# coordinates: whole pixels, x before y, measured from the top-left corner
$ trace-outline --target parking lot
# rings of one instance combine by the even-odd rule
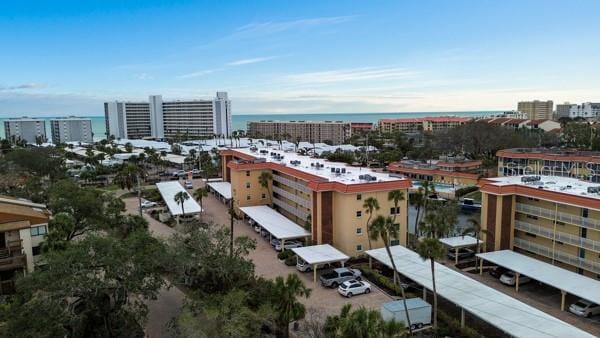
[[[579,328],[587,331],[597,336],[600,336],[600,314],[590,318],[583,318],[575,315],[567,311],[560,311],[561,294],[558,289],[545,285],[534,280],[528,283],[520,285],[519,292],[516,292],[515,287],[502,284],[498,279],[485,272],[481,275],[474,273],[464,272],[455,268],[453,261],[446,261],[446,265],[455,269],[480,282],[549,314]],[[565,308],[567,309],[569,305],[577,301],[579,299],[572,295],[567,295]]]

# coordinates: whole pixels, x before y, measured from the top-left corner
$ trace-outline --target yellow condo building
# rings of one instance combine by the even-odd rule
[[[366,225],[369,216],[362,207],[367,198],[374,197],[379,201],[380,209],[375,211],[371,219],[379,215],[394,217],[399,226],[400,234],[399,239],[392,239],[390,244],[406,245],[407,227],[407,207],[408,189],[411,185],[411,181],[398,175],[375,172],[367,168],[353,167],[343,163],[336,163],[283,151],[275,147],[252,147],[248,148],[228,149],[220,151],[222,176],[230,185],[236,213],[241,214],[240,207],[264,205],[272,205],[275,210],[302,227],[309,229],[313,244],[330,244],[350,256],[357,256],[369,249],[368,236]],[[388,193],[393,190],[399,190],[404,193],[405,199],[396,204],[388,199]],[[267,186],[261,185],[259,178],[263,172],[270,173],[272,178]],[[381,241],[371,242],[373,249],[384,246]]]
[[[533,256],[539,259],[590,277],[600,279],[600,184],[567,177],[534,175],[536,176],[511,176],[483,179],[479,183],[482,194],[482,207],[481,222],[482,228],[487,230],[492,234],[484,236],[487,251],[510,249]]]

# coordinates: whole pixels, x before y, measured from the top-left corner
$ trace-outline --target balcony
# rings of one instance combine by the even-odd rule
[[[517,220],[515,222],[515,229],[558,241],[580,247],[600,253],[600,242],[558,231],[554,232],[553,229]]]
[[[514,246],[534,253],[543,256],[568,264],[572,265],[597,274],[600,274],[600,263],[598,263],[556,250],[552,251],[552,248],[533,243],[524,239],[518,238],[514,238]]]
[[[529,205],[521,203],[516,203],[516,211],[519,212],[549,219],[553,221],[555,220],[580,226],[587,228],[596,230],[600,230],[600,220],[591,219],[563,212],[556,212],[553,210]]]
[[[25,268],[27,263],[26,260],[26,256],[23,254],[22,249],[21,241],[20,240],[16,241],[9,241],[7,247],[0,249],[0,271],[14,270],[15,269]]]
[[[278,194],[310,210],[311,206],[311,202],[297,195],[295,195],[287,191],[276,186],[273,186],[273,192]]]
[[[309,214],[305,213],[298,209],[275,197],[273,199],[273,204],[288,212],[305,221],[308,219]]]
[[[300,183],[286,178],[279,175],[273,175],[273,180],[287,186],[303,192],[311,195],[311,191],[304,185]]]

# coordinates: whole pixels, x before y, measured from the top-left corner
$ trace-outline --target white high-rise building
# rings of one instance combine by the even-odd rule
[[[45,120],[43,119],[23,117],[21,118],[9,118],[4,121],[5,134],[5,138],[12,141],[23,140],[30,144],[35,144],[40,141],[45,142],[47,141]]]
[[[70,142],[74,142],[93,143],[93,136],[91,118],[71,117],[51,119],[50,121],[52,140],[54,144]]]
[[[596,118],[600,117],[600,103],[587,102],[580,104],[570,104],[569,115],[570,118]]]
[[[119,138],[137,139],[142,138],[169,139],[181,137],[190,139],[197,138],[212,137],[213,134],[230,136],[232,131],[231,110],[231,105],[226,92],[218,92],[215,98],[211,100],[198,100],[164,101],[161,95],[153,95],[149,97],[149,102],[108,102],[104,103],[107,135]]]

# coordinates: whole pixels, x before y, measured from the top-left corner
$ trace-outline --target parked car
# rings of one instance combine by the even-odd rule
[[[260,233],[262,228],[259,224],[255,224],[254,227],[255,232]]]
[[[370,283],[363,281],[354,280],[350,280],[342,283],[338,288],[338,292],[343,296],[350,298],[354,295],[361,294],[365,293],[366,294],[370,293],[371,289]]]
[[[512,271],[508,271],[503,274],[502,274],[500,278],[500,282],[506,285],[513,286],[517,285],[516,284],[516,274]],[[531,282],[531,280],[528,276],[520,275],[519,279],[519,283],[520,285]]]
[[[298,248],[303,246],[303,243],[297,240],[287,240],[283,242],[285,243],[284,244],[282,248],[281,242],[276,243],[275,248],[276,251],[281,251],[284,249]]]
[[[328,287],[336,288],[337,287],[344,282],[350,280],[360,280],[362,274],[360,270],[347,268],[337,268],[333,270],[325,273],[320,276],[320,281],[323,286]]]
[[[509,271],[509,270],[503,267],[499,266],[493,268],[489,271],[490,275],[498,279],[505,273]]]
[[[179,177],[184,177],[186,174],[187,173],[183,170],[177,170],[173,172],[172,172],[171,176],[181,178]]]
[[[460,248],[458,251],[458,259],[460,260],[470,258],[475,256],[475,252],[473,250],[466,248]],[[447,255],[449,259],[454,260],[455,260],[456,254],[455,249],[449,249]]]
[[[268,237],[269,237],[270,233],[267,230],[263,229],[262,229],[260,233],[261,233],[261,236],[265,238]]]
[[[149,200],[142,199],[142,203],[141,204],[142,208],[150,208],[158,206],[156,202],[148,201]]]
[[[199,169],[193,169],[192,171],[192,175],[197,175],[201,173]]]
[[[193,189],[193,185],[192,181],[185,181],[184,183],[184,187],[187,189]]]
[[[593,303],[583,299],[579,299],[576,303],[570,305],[569,311],[574,314],[583,317],[590,317],[595,315],[600,314],[600,305]]]

